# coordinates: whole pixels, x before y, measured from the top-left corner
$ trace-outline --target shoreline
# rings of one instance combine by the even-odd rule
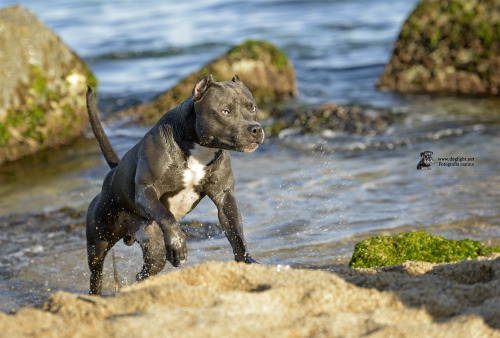
[[[78,292],[52,291],[42,306],[22,307],[10,313],[0,312],[0,332],[17,336],[35,336],[80,334],[84,336],[131,332],[135,336],[166,334],[185,336],[223,336],[231,332],[245,336],[288,336],[292,335],[337,336],[359,336],[376,332],[381,335],[399,335],[405,337],[423,334],[432,337],[453,336],[468,336],[480,332],[486,336],[500,334],[500,303],[497,296],[500,285],[500,253],[452,263],[437,264],[407,261],[401,264],[372,269],[350,269],[346,266],[330,270],[306,269],[284,265],[270,266],[248,265],[231,262],[212,262],[194,265],[185,269],[163,273],[146,281],[121,288],[117,294],[99,298]],[[8,225],[4,221],[1,226],[18,227],[41,220],[51,219],[52,231],[63,230],[70,233],[81,232],[83,213],[70,207],[49,214],[28,216],[23,220],[19,217]],[[201,240],[207,230],[213,231],[213,224],[202,225],[197,223],[191,235],[193,240]]]

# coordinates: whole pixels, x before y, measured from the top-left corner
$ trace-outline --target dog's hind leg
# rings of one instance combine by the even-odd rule
[[[144,280],[150,276],[158,274],[165,267],[166,261],[166,250],[162,231],[156,222],[147,225],[143,225],[135,234],[135,238],[142,248],[144,264],[142,269],[136,276],[137,281]]]
[[[88,258],[88,262],[91,273],[90,280],[90,289],[89,293],[93,295],[101,295],[102,287],[102,280],[103,268],[104,260],[106,255],[110,249],[116,242],[112,242],[104,240],[97,240],[93,242],[88,242],[87,248]]]
[[[102,196],[98,195],[90,204],[87,214],[87,223],[86,230],[87,244],[88,264],[91,272],[90,281],[90,289],[89,293],[95,295],[100,295],[102,290],[102,280],[103,266],[106,255],[111,248],[117,241],[123,237],[121,229],[115,225],[116,218],[115,214],[109,205],[107,207],[102,201]]]

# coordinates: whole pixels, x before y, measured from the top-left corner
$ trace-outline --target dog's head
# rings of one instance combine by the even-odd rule
[[[264,132],[257,120],[257,106],[250,92],[236,74],[231,81],[221,82],[214,82],[212,75],[207,75],[198,82],[194,87],[192,95],[196,117],[196,123],[195,128],[200,145],[207,147],[245,152],[253,152],[264,139]]]
[[[423,163],[424,163],[428,166],[430,166],[433,162],[433,157],[432,159],[433,152],[431,151],[423,151],[425,152],[421,152],[420,155],[422,158]]]

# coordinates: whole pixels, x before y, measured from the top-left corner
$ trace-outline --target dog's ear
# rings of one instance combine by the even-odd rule
[[[233,82],[241,82],[241,81],[238,75],[236,74],[235,73],[232,79]]]
[[[420,155],[422,157],[423,157],[425,152],[421,152]]]
[[[204,76],[195,86],[194,86],[192,94],[193,98],[195,101],[201,98],[208,88],[214,84],[215,83],[212,74]]]

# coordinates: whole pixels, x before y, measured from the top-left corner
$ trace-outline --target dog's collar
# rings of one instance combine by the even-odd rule
[[[215,153],[214,157],[209,163],[208,162],[206,166],[210,166],[211,165],[222,155],[222,150],[220,149],[216,152]]]

